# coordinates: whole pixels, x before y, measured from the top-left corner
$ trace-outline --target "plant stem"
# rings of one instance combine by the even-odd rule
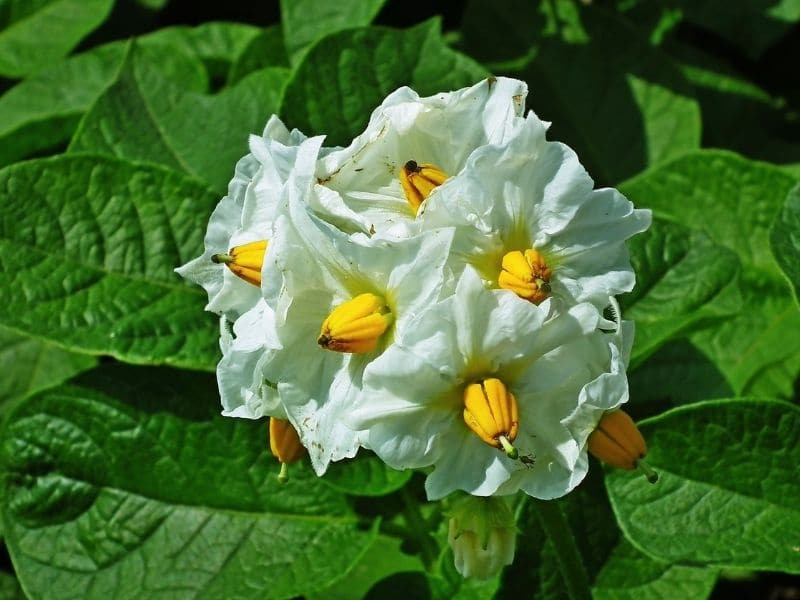
[[[439,553],[437,544],[430,534],[429,526],[419,508],[419,503],[407,488],[403,488],[401,492],[403,498],[404,504],[403,516],[414,539],[420,545],[421,558],[425,566],[426,570],[430,571],[436,563]]]
[[[562,577],[570,600],[591,600],[591,593],[587,574],[580,556],[574,535],[559,504],[554,501],[533,500],[532,505],[536,510],[541,523],[555,550]]]

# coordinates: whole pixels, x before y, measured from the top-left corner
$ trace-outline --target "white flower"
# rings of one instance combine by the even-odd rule
[[[549,499],[565,495],[581,481],[587,471],[586,440],[603,411],[627,401],[627,383],[618,346],[618,336],[597,331],[599,312],[588,303],[579,304],[554,318],[549,313],[549,301],[538,306],[501,291],[487,291],[475,272],[467,267],[459,281],[455,294],[430,308],[408,325],[401,344],[392,346],[367,367],[363,380],[363,391],[349,418],[353,427],[369,430],[367,445],[390,466],[399,469],[435,466],[425,483],[429,499],[438,499],[457,489],[481,496],[512,493],[520,489],[535,497]]]
[[[205,309],[225,316],[232,321],[253,307],[261,296],[259,285],[261,276],[259,268],[247,268],[244,273],[235,274],[235,260],[228,269],[224,263],[226,257],[234,249],[270,239],[277,209],[285,192],[286,183],[292,177],[312,178],[322,141],[321,137],[308,140],[298,131],[289,132],[277,117],[272,116],[266,126],[262,137],[251,136],[249,143],[251,152],[238,162],[226,196],[219,202],[210,219],[204,243],[205,253],[176,270],[180,275],[201,285],[210,297]],[[263,243],[259,259],[263,261]]]
[[[452,238],[452,229],[434,231],[406,240],[393,242],[350,237],[313,216],[298,197],[289,201],[288,214],[279,217],[269,259],[284,278],[280,294],[268,301],[275,306],[277,336],[283,349],[273,353],[263,365],[261,375],[276,385],[289,419],[296,428],[317,472],[322,475],[330,461],[353,456],[364,437],[346,425],[344,415],[349,412],[361,390],[361,376],[367,364],[403,336],[406,323],[425,307],[437,301],[445,279],[443,271]]]
[[[515,550],[516,527],[514,517],[507,503],[503,498],[466,496],[457,500],[450,511],[451,517],[448,524],[448,541],[454,555],[454,563],[457,571],[464,577],[474,577],[484,579],[494,576],[505,566],[513,562]]]
[[[492,77],[473,86],[453,92],[422,98],[406,86],[390,94],[373,113],[366,130],[347,147],[330,152],[320,162],[317,175],[321,185],[318,191],[319,204],[313,206],[314,210],[346,230],[368,232],[406,237],[415,231],[414,219],[416,212],[401,184],[401,172],[410,161],[419,165],[433,165],[444,177],[457,175],[463,168],[472,152],[485,145],[504,143],[521,121],[527,87],[524,82],[512,79]],[[430,193],[430,185],[423,189],[422,197]],[[442,181],[435,177],[434,186]]]
[[[587,301],[602,309],[608,304],[608,297],[632,290],[635,279],[625,244],[626,239],[648,227],[651,220],[650,210],[637,210],[617,191],[609,188],[593,190],[593,182],[569,146],[545,140],[547,126],[531,112],[507,144],[481,147],[472,154],[460,177],[443,185],[425,206],[418,219],[421,227],[457,226],[451,265],[457,274],[465,263],[472,265],[491,288],[506,288],[537,304],[551,295],[568,306]]]

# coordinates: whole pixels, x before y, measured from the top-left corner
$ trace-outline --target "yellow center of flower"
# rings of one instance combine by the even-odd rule
[[[469,385],[464,389],[463,398],[464,405],[463,418],[467,426],[484,442],[493,447],[504,450],[509,457],[513,459],[519,458],[518,451],[512,444],[518,433],[519,424],[518,407],[516,399],[501,380],[494,378],[488,378]]]
[[[220,264],[224,264],[236,275],[247,282],[257,286],[261,285],[261,273],[264,257],[268,244],[268,240],[261,240],[232,248],[227,254],[214,254],[211,258],[212,262]]]
[[[282,464],[280,473],[278,477],[280,481],[285,482],[288,478],[288,465],[300,459],[306,450],[302,445],[297,432],[288,420],[271,417],[269,423],[269,437],[270,449],[272,453]]]
[[[522,251],[512,251],[505,254],[502,260],[502,269],[498,278],[499,287],[512,291],[522,298],[526,299],[536,304],[540,303],[550,296],[551,289],[550,282],[551,270],[542,255],[534,249],[529,249]]]
[[[444,183],[449,177],[437,167],[428,163],[418,163],[410,159],[400,170],[399,179],[407,200],[416,215],[422,203],[432,192],[436,187]]]
[[[393,316],[390,309],[384,299],[374,294],[366,293],[357,296],[336,307],[323,322],[317,344],[326,349],[340,352],[357,353],[364,353],[373,351],[377,346],[379,339],[393,323]]]
[[[604,414],[596,428],[590,435],[588,439],[588,449],[590,453],[600,460],[614,467],[630,470],[641,469],[652,484],[658,479],[657,475],[643,460],[647,453],[647,448],[644,438],[629,415],[621,410],[614,410]]]

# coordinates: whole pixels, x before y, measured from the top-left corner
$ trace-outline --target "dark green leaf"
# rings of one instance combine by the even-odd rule
[[[770,251],[769,230],[795,180],[775,167],[750,161],[731,153],[720,151],[698,151],[647,172],[622,185],[621,190],[638,205],[653,208],[656,215],[706,232],[713,241],[736,252],[742,265],[741,277],[745,311],[714,328],[692,334],[692,341],[719,366],[737,394],[754,389],[766,368],[781,365],[793,367],[778,387],[783,395],[791,391],[800,363],[800,313],[792,299],[784,278]],[[774,379],[782,370],[773,368],[769,375]]]
[[[800,461],[800,408],[788,403],[768,400],[723,400],[705,402],[675,409],[639,424],[649,447],[648,461],[661,477],[653,486],[636,472],[614,470],[607,476],[607,486],[617,518],[627,538],[641,550],[660,560],[687,564],[800,573],[800,509],[796,500],[800,497],[800,480],[797,476],[797,465]]]
[[[0,264],[0,323],[63,346],[91,353],[110,354],[127,362],[166,363],[194,368],[212,369],[218,357],[218,329],[213,318],[202,310],[206,300],[202,289],[182,283],[172,269],[201,253],[206,222],[218,198],[198,183],[161,168],[138,165],[107,157],[70,155],[12,165],[0,171]]]
[[[329,144],[347,144],[366,125],[370,114],[388,93],[403,85],[411,85],[421,96],[472,85],[488,74],[469,58],[447,48],[441,37],[438,20],[431,20],[407,30],[397,30],[377,27],[338,33],[324,38],[306,53],[288,83],[282,100],[280,113],[291,125],[308,133],[325,133]]]
[[[292,62],[296,61],[307,47],[318,39],[341,30],[369,25],[380,10],[386,0],[340,0],[336,2],[330,2],[326,0],[281,0],[281,15],[286,47]]]
[[[286,70],[277,68],[252,73],[234,87],[211,96],[189,92],[164,78],[159,71],[140,57],[134,49],[123,66],[118,77],[84,117],[70,145],[69,152],[100,152],[127,159],[149,161],[182,171],[208,183],[220,193],[224,193],[231,178],[236,161],[248,152],[247,135],[262,129],[270,113],[276,112],[279,97],[286,78]],[[201,129],[204,143],[197,143]],[[202,114],[202,125],[197,119]]]
[[[796,300],[800,301],[800,186],[796,186],[789,194],[781,211],[773,224],[770,234],[770,240],[772,251],[776,261],[783,271],[792,287]]]
[[[699,147],[701,127],[700,112],[690,86],[676,66],[622,17],[602,9],[565,1],[538,4],[524,1],[500,5],[489,0],[472,2],[468,17],[474,24],[474,36],[465,31],[465,46],[470,53],[491,54],[510,45],[520,47],[510,53],[523,57],[514,63],[494,64],[495,74],[509,74],[527,81],[532,91],[527,103],[541,118],[553,122],[549,137],[566,142],[575,149],[591,175],[603,184],[616,183],[641,171],[647,166]],[[482,34],[491,31],[497,39]]]
[[[25,600],[26,597],[23,592],[16,577],[13,574],[5,572],[0,572],[0,597],[4,600]]]
[[[412,475],[412,470],[399,471],[389,468],[373,454],[362,452],[354,459],[341,461],[331,464],[323,478],[323,482],[344,493],[363,496],[382,496],[395,491],[403,487]]]
[[[35,2],[28,0],[7,0],[3,15],[7,17],[0,31],[0,75],[13,78],[20,78],[40,70],[69,53],[84,37],[103,22],[113,6],[113,0],[39,0]]]
[[[111,367],[82,377],[74,383],[36,396],[20,407],[10,419],[3,434],[2,461],[5,476],[2,512],[8,546],[23,585],[32,597],[51,597],[55,589],[62,598],[162,597],[177,598],[286,598],[319,590],[347,574],[374,540],[374,532],[360,531],[343,495],[321,484],[306,464],[293,465],[291,481],[282,485],[276,478],[278,466],[266,447],[265,423],[220,417],[214,377],[165,369]]]
[[[269,67],[289,67],[289,62],[284,45],[282,29],[278,24],[261,30],[257,36],[253,37],[231,65],[228,77],[229,84],[235,83],[254,71]]]
[[[711,241],[706,234],[688,229],[667,221],[655,219],[650,229],[629,242],[632,264],[637,275],[637,286],[633,293],[622,296],[623,315],[636,323],[636,337],[631,363],[635,365],[668,340],[702,327],[712,320],[735,315],[742,308],[741,295],[738,285],[739,262],[734,252]]]

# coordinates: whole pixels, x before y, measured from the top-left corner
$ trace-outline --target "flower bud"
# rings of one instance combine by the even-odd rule
[[[454,555],[455,568],[463,577],[489,578],[496,574],[505,566],[511,564],[514,558],[516,530],[513,514],[506,501],[500,497],[488,497],[466,496],[457,501],[450,512],[451,516],[449,523],[448,540]]]
[[[359,353],[371,352],[377,347],[378,341],[393,322],[393,316],[385,301],[379,296],[365,292],[336,307],[323,322],[317,344],[326,349],[340,352]]]
[[[288,481],[288,465],[299,460],[305,452],[305,449],[302,445],[297,432],[288,420],[271,417],[269,423],[269,435],[270,449],[272,453],[281,463],[281,469],[278,479],[282,482]]]
[[[544,258],[539,252],[533,249],[528,249],[523,252],[518,250],[506,253],[502,260],[502,269],[498,278],[499,287],[512,291],[522,298],[526,299],[536,304],[540,304],[550,295],[551,289],[550,285],[551,271]]]
[[[242,279],[256,286],[260,286],[261,282],[261,272],[264,258],[268,243],[266,239],[238,246],[230,249],[228,254],[214,254],[211,258],[212,262],[225,264],[233,273]]]
[[[503,449],[510,458],[514,459],[518,458],[518,452],[511,443],[517,436],[519,425],[518,407],[516,399],[508,390],[503,382],[496,378],[489,378],[469,385],[464,389],[463,398],[464,403],[463,418],[468,427],[485,443],[499,449]]]
[[[428,163],[418,163],[413,160],[409,160],[400,170],[400,182],[407,200],[416,214],[422,203],[432,192],[436,187],[444,183],[449,177],[437,167]]]
[[[640,469],[651,483],[655,483],[659,477],[643,460],[647,453],[647,447],[644,439],[630,416],[622,410],[617,409],[604,414],[596,428],[590,435],[588,439],[588,449],[591,454],[600,460],[612,466],[628,470]]]

